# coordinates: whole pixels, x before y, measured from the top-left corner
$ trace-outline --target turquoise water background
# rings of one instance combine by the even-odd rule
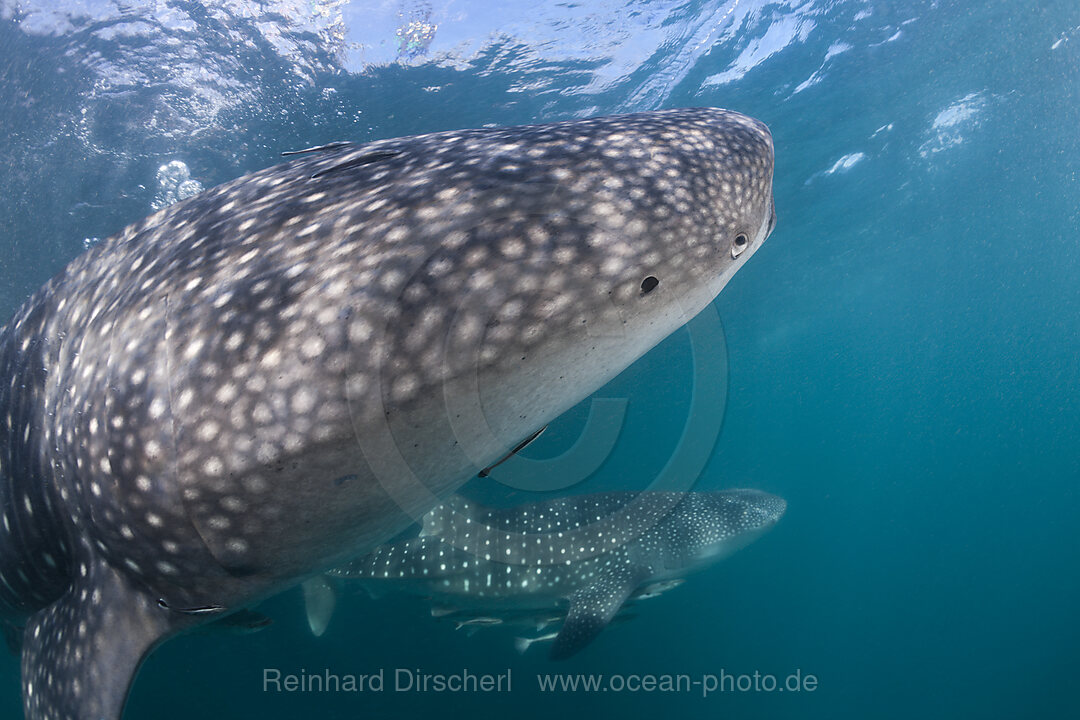
[[[676,450],[693,394],[694,353],[715,351],[727,389],[722,432],[695,487],[759,487],[787,498],[789,512],[770,535],[648,605],[570,661],[554,665],[536,650],[517,655],[509,634],[490,629],[469,637],[428,616],[424,601],[346,596],[326,636],[310,638],[295,590],[263,604],[274,626],[253,636],[193,635],[169,641],[150,657],[135,685],[125,718],[509,716],[520,718],[675,715],[741,718],[1074,717],[1080,707],[1080,278],[1080,4],[1059,2],[629,2],[194,3],[0,2],[0,309],[4,316],[83,248],[175,198],[181,170],[158,176],[162,165],[181,160],[193,181],[206,188],[277,161],[281,151],[342,139],[358,141],[452,128],[513,124],[696,104],[734,108],[767,122],[775,137],[777,230],[715,302],[724,336],[676,334],[596,395],[627,400],[620,437],[600,469],[565,492],[646,488]],[[782,679],[797,670],[818,678],[814,692],[540,693],[535,676],[551,672],[773,674]],[[513,674],[509,693],[265,693],[263,669],[362,674],[384,669]],[[552,458],[571,446],[585,423],[588,403],[572,411],[524,454],[534,459]],[[17,657],[0,656],[0,717],[19,716]],[[464,488],[474,496],[514,503],[534,498],[506,476]]]

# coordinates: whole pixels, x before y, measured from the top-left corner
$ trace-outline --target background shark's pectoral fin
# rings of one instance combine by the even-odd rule
[[[157,643],[176,629],[170,614],[158,606],[155,599],[136,589],[123,577],[102,560],[82,562],[71,589],[57,602],[32,616],[25,629],[22,653],[23,702],[26,719],[67,718],[102,720],[119,720],[130,687],[141,662]]]
[[[575,591],[570,597],[570,607],[565,621],[551,648],[550,655],[551,660],[565,659],[577,653],[592,641],[615,616],[645,575],[632,567],[624,566],[615,568],[597,578],[594,582]]]
[[[314,637],[321,637],[326,630],[331,620],[336,607],[338,594],[335,582],[326,577],[320,575],[309,579],[302,584],[306,613],[309,627]]]

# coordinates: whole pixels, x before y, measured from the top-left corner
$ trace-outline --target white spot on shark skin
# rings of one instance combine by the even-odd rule
[[[230,538],[226,543],[226,547],[231,553],[238,554],[242,554],[248,552],[248,544],[245,540],[238,538]]]

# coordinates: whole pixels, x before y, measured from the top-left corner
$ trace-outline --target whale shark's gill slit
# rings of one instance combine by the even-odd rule
[[[353,146],[353,143],[345,141],[337,141],[319,146],[315,146],[297,150],[285,151],[281,152],[281,156],[289,156],[337,150]]]
[[[397,151],[377,151],[356,157],[350,159],[319,170],[311,175],[311,179],[318,179],[327,175],[378,162],[392,158],[402,154]]]

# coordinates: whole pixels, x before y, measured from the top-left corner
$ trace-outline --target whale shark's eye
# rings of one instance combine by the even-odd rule
[[[641,291],[643,295],[649,293],[657,287],[660,281],[654,276],[649,275],[641,282]]]
[[[749,244],[749,240],[747,234],[741,233],[736,236],[732,245],[731,252],[733,258],[736,258],[745,251]]]

